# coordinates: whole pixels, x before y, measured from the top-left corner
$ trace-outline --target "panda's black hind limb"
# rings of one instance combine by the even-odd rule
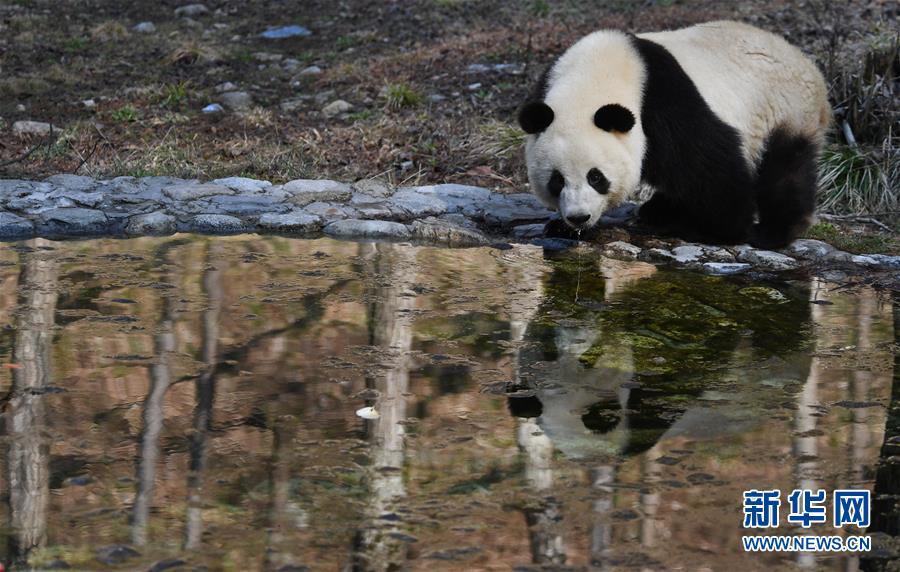
[[[814,212],[817,183],[817,166],[818,146],[807,136],[793,134],[783,127],[774,130],[768,138],[755,180],[755,190],[759,221],[750,229],[749,243],[757,248],[772,249],[785,247],[807,228]]]

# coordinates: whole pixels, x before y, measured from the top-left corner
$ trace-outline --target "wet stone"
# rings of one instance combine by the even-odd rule
[[[223,213],[238,216],[248,216],[259,215],[267,213],[282,213],[290,210],[290,205],[277,202],[273,197],[262,195],[251,196],[245,195],[225,195],[211,197],[208,201],[209,209],[213,212]]]
[[[242,177],[229,177],[211,181],[211,184],[220,185],[239,193],[250,194],[260,192],[267,188],[272,186],[272,183],[268,181]]]
[[[738,261],[748,263],[763,269],[778,271],[790,270],[800,266],[796,259],[790,257],[773,251],[759,250],[745,247],[740,249],[737,258]]]
[[[42,233],[55,236],[77,236],[100,235],[108,233],[111,229],[109,219],[106,214],[98,210],[81,208],[54,208],[43,211],[38,218],[38,230]]]
[[[347,208],[335,203],[323,202],[318,201],[307,205],[302,209],[307,213],[321,217],[323,220],[330,221],[346,219],[355,216],[355,210],[351,208]]]
[[[372,197],[379,198],[385,198],[391,196],[393,190],[386,182],[376,179],[363,179],[351,184],[352,188],[359,193]]]
[[[710,275],[720,275],[720,276],[737,274],[748,271],[752,266],[747,263],[725,262],[707,262],[700,265],[701,270]]]
[[[333,222],[324,227],[324,233],[330,236],[344,238],[369,238],[392,239],[409,239],[411,235],[410,228],[404,224],[388,221],[350,219]]]
[[[430,242],[441,243],[453,246],[473,246],[490,244],[489,238],[475,230],[464,228],[453,223],[433,217],[429,217],[423,220],[414,221],[411,225],[413,237]]]
[[[419,217],[439,215],[447,212],[447,204],[439,198],[431,195],[420,193],[417,189],[411,188],[398,190],[392,197],[392,204],[398,206],[406,211],[413,217],[419,218]]]
[[[545,225],[542,223],[536,223],[532,224],[518,225],[511,229],[510,233],[512,237],[521,240],[539,237],[543,235]]]
[[[814,259],[818,259],[826,256],[835,250],[832,246],[822,241],[813,239],[797,239],[785,250],[790,254],[801,258]]]
[[[233,216],[216,214],[200,214],[192,218],[189,226],[190,230],[206,233],[219,234],[232,234],[246,232],[249,230],[245,224],[240,219]]]
[[[77,191],[86,192],[97,186],[97,181],[89,177],[70,174],[57,174],[44,179],[46,183],[50,183],[67,191]]]
[[[261,216],[258,223],[262,229],[278,232],[301,234],[316,232],[322,227],[322,219],[318,216],[301,211],[293,211],[285,214],[274,214],[268,213]]]
[[[0,212],[0,238],[14,238],[30,236],[34,233],[34,226],[32,222],[26,219],[11,213],[5,212]]]
[[[351,187],[347,184],[331,180],[297,179],[284,184],[280,188],[291,196],[289,201],[296,206],[304,206],[314,202],[341,202],[350,200],[352,193]]]
[[[226,186],[222,185],[206,183],[207,184],[179,184],[165,187],[162,192],[171,199],[177,201],[191,201],[200,198],[212,196],[233,194],[235,192]]]
[[[641,248],[629,243],[622,241],[616,241],[606,244],[603,250],[603,253],[610,258],[629,260],[635,260],[641,252]]]
[[[662,262],[660,263],[673,262],[675,259],[675,255],[670,250],[654,247],[642,251],[638,257],[639,260],[649,262]]]
[[[126,234],[134,236],[148,235],[159,236],[168,235],[175,232],[177,222],[175,218],[161,211],[156,211],[150,213],[134,216],[129,219],[125,229]]]

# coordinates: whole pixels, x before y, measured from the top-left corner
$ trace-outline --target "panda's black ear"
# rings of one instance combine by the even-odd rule
[[[554,121],[554,113],[552,109],[542,101],[532,101],[525,104],[521,109],[518,116],[519,124],[526,133],[533,134],[542,132]]]
[[[608,104],[598,109],[594,116],[594,122],[597,127],[606,131],[615,131],[625,133],[631,130],[635,123],[635,118],[632,112],[623,106],[616,104]]]

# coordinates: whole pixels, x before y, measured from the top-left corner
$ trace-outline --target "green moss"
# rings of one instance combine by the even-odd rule
[[[891,253],[900,250],[900,243],[895,235],[884,233],[876,233],[864,234],[843,229],[832,223],[818,223],[811,226],[803,236],[824,241],[839,249],[858,254]]]

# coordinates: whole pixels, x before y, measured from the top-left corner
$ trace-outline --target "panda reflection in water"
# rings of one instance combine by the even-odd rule
[[[520,125],[527,134],[526,155],[529,181],[533,192],[551,208],[556,208],[569,226],[579,231],[594,227],[604,211],[633,196],[643,183],[655,189],[652,197],[638,211],[643,222],[687,239],[726,244],[749,242],[759,248],[783,248],[809,225],[814,209],[817,180],[816,160],[832,118],[825,81],[813,62],[780,37],[744,24],[723,21],[698,25],[680,30],[634,35],[608,30],[594,32],[574,44],[548,68],[518,114]]]

